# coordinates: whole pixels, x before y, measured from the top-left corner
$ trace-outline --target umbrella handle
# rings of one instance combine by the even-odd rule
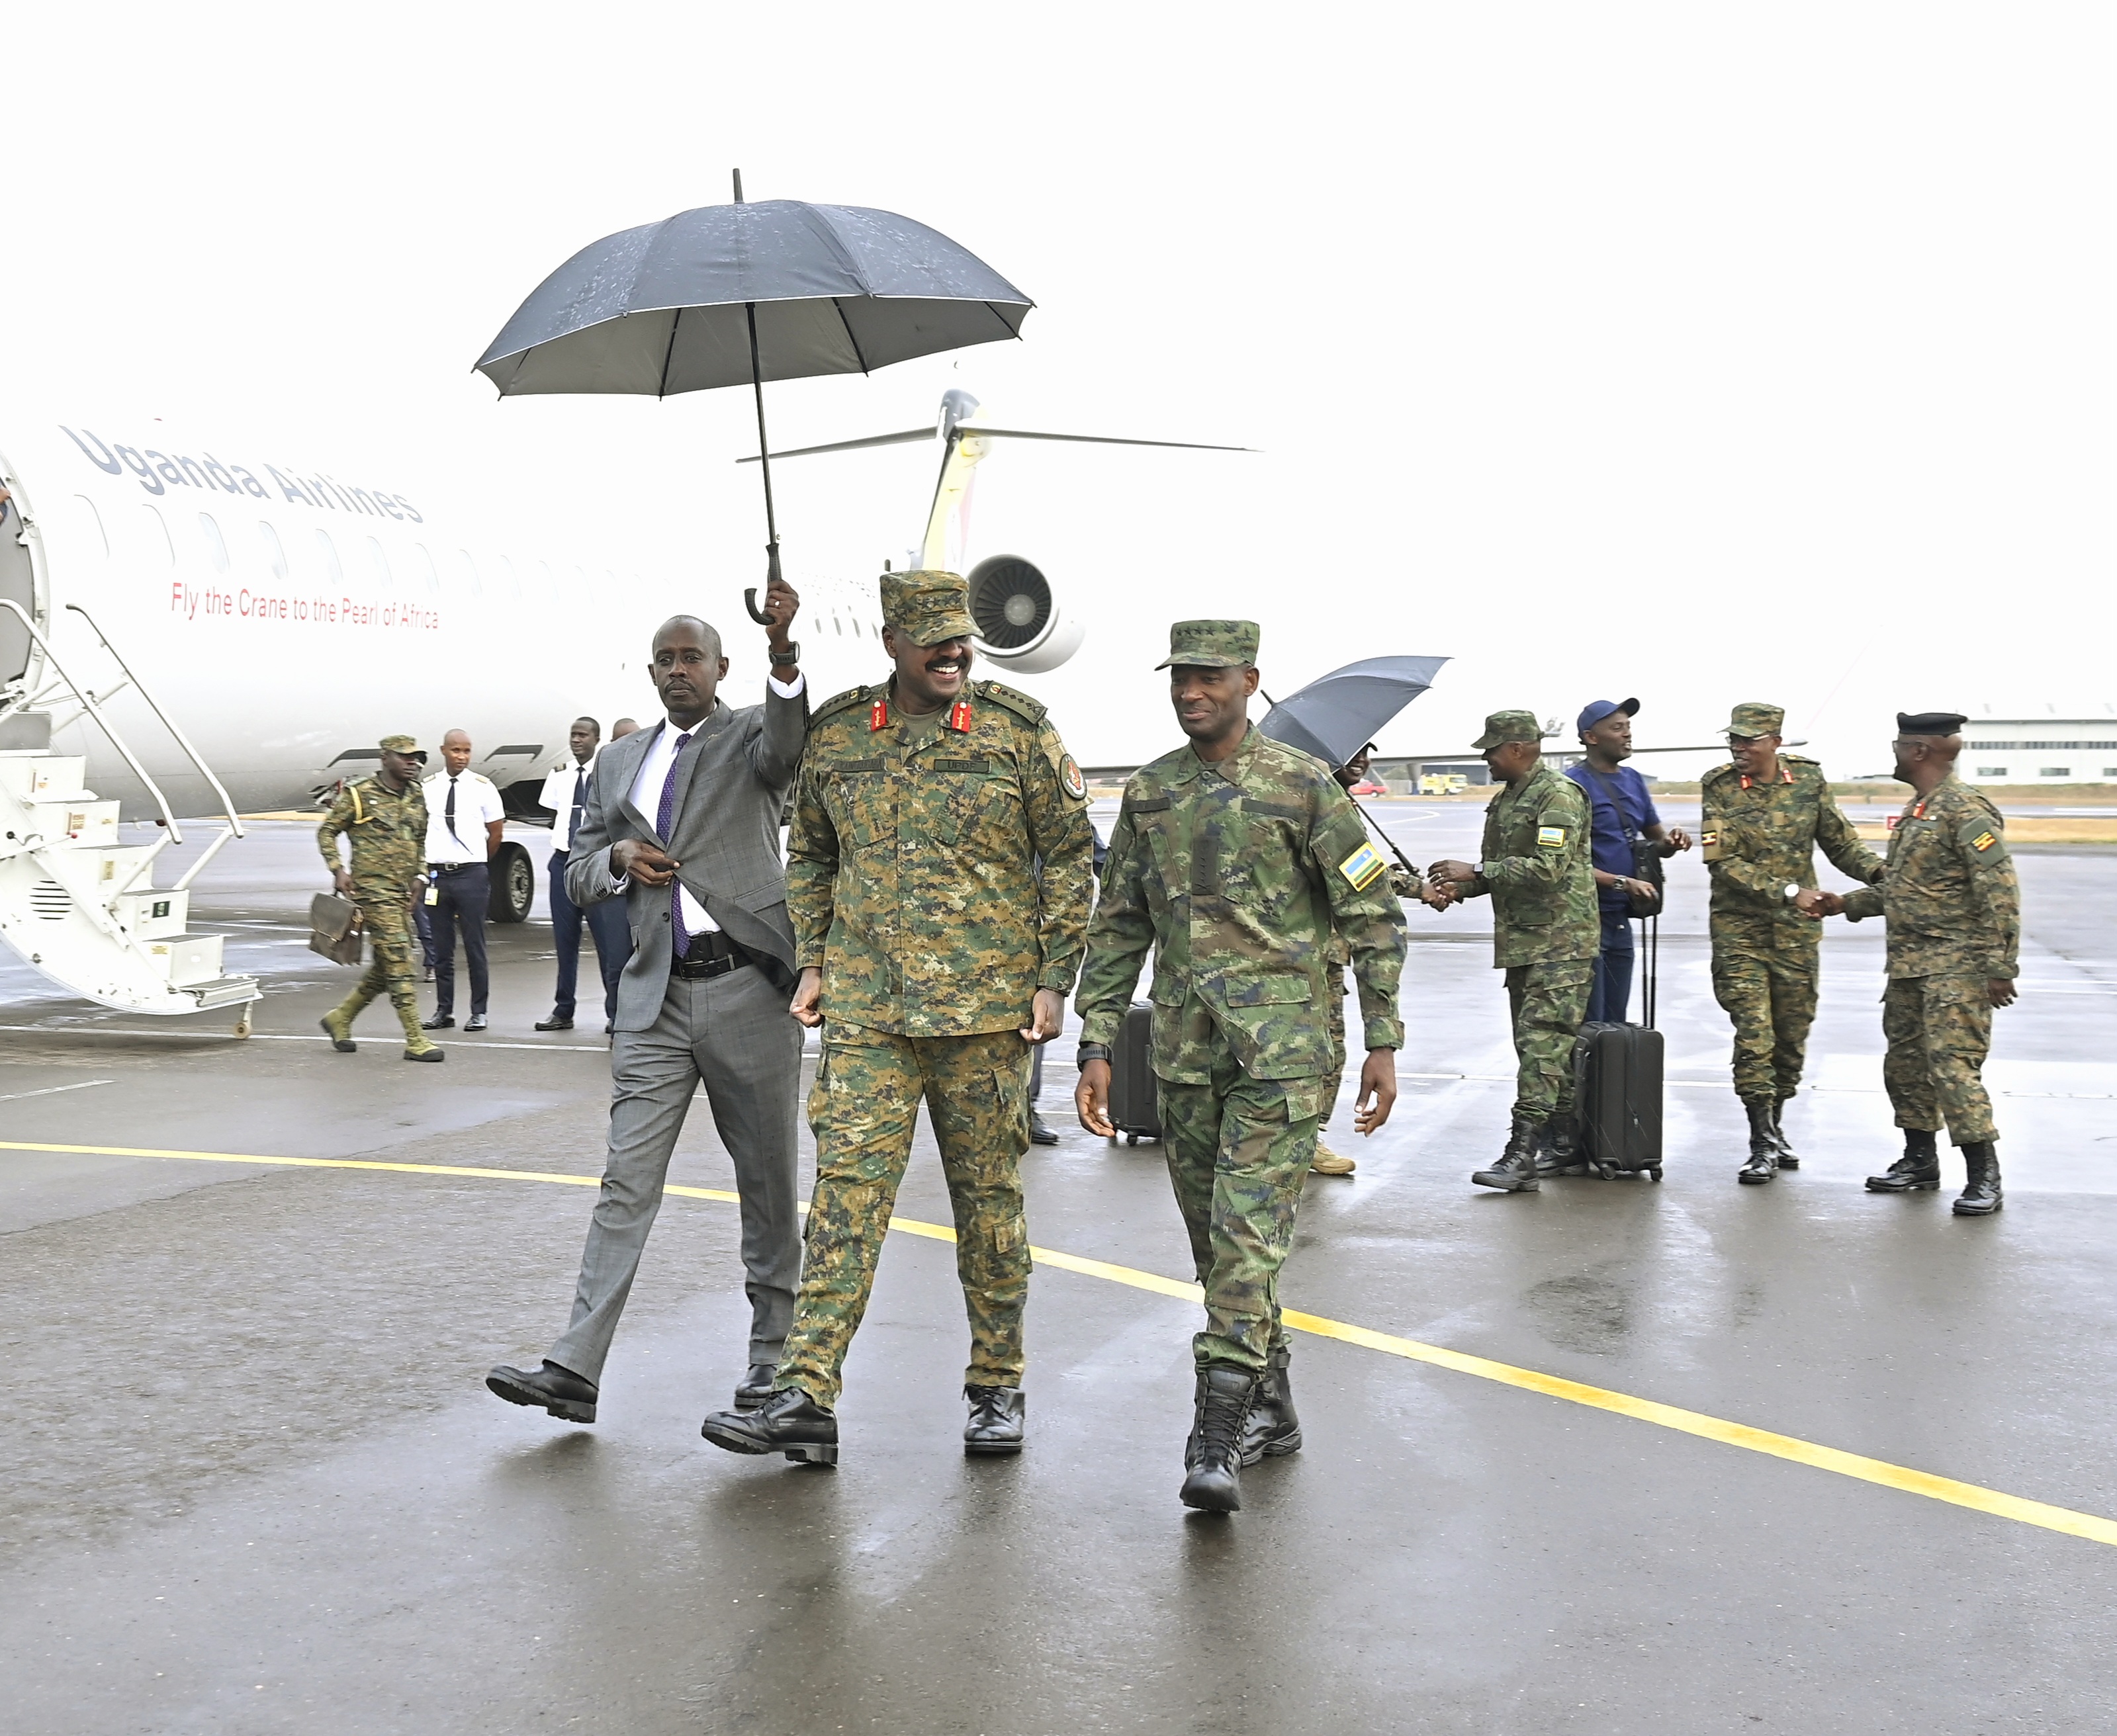
[[[754,587],[746,587],[743,592],[745,608],[751,619],[759,624],[771,625],[770,618],[759,610],[757,602],[757,590]],[[776,540],[767,546],[768,562],[768,583],[776,583],[782,581],[778,546]]]

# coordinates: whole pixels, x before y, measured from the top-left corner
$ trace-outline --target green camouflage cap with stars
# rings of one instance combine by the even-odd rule
[[[1486,718],[1484,731],[1472,745],[1474,750],[1481,752],[1501,744],[1517,742],[1540,744],[1544,732],[1533,712],[1527,710],[1512,709],[1492,712]]]
[[[881,606],[885,624],[910,638],[919,647],[930,647],[955,638],[971,638],[977,631],[969,611],[967,583],[962,577],[941,569],[916,569],[905,572],[885,572],[880,581]]]
[[[1177,622],[1171,626],[1169,656],[1156,669],[1181,665],[1213,668],[1248,667],[1255,665],[1260,643],[1261,629],[1252,621],[1229,619],[1198,619]]]
[[[1751,738],[1782,734],[1785,713],[1783,707],[1760,702],[1743,702],[1732,707],[1730,722],[1723,733],[1732,736]]]

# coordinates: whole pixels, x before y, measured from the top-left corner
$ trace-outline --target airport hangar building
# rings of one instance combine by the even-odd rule
[[[2079,707],[2069,716],[1972,716],[1962,727],[1963,749],[1958,763],[1958,775],[1970,783],[2001,785],[2117,783],[2117,708],[2105,706],[2101,716],[2082,715],[2090,708]]]

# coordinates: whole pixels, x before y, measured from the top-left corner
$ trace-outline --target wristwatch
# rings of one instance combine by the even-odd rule
[[[770,652],[770,663],[775,667],[795,665],[799,663],[800,647],[798,642],[790,642],[784,650],[774,650]]]
[[[1083,1066],[1091,1061],[1109,1061],[1113,1056],[1108,1044],[1083,1042],[1079,1046],[1077,1056],[1077,1065]]]
[[[1790,901],[1795,899],[1804,889],[1797,883],[1787,883],[1783,889],[1783,897]]]

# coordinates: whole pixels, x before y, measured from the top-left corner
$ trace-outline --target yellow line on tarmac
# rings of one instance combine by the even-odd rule
[[[2117,1546],[2117,1522],[1560,1377],[1288,1309],[1282,1318],[1293,1329],[1469,1375],[2016,1522]],[[164,1149],[0,1141],[0,1150],[210,1162],[275,1167],[346,1169],[598,1186],[600,1176],[371,1160],[308,1158]],[[1118,1264],[1032,1246],[1035,1263],[1194,1303],[1202,1299],[1199,1286]],[[952,1243],[956,1232],[946,1226],[892,1217],[891,1230]],[[736,1203],[740,1196],[732,1191],[671,1185],[665,1191],[679,1196]]]

